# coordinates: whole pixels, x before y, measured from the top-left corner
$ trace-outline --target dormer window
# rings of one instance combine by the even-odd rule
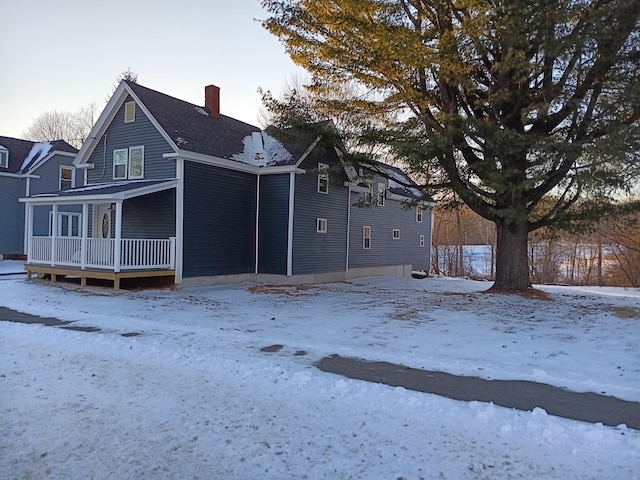
[[[329,166],[326,164],[318,163],[318,167],[317,192],[319,193],[328,194],[329,180]]]
[[[384,206],[385,199],[386,193],[386,188],[384,184],[379,182],[378,187],[378,193],[377,202],[379,206]]]
[[[126,123],[130,123],[135,121],[135,101],[130,101],[125,103],[125,107],[124,122]]]
[[[8,168],[8,164],[9,152],[7,148],[0,146],[0,168]]]

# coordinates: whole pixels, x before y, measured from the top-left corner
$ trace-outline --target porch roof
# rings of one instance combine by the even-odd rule
[[[109,203],[120,202],[132,198],[146,195],[177,187],[178,179],[164,179],[162,180],[154,180],[132,181],[116,182],[79,187],[53,193],[36,194],[30,197],[20,198],[19,202],[34,204],[71,204],[94,203]]]

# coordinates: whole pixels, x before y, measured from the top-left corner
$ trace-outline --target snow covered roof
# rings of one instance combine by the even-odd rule
[[[74,155],[79,151],[66,142],[61,140],[50,142],[36,142],[9,137],[0,136],[0,144],[9,151],[9,160],[7,168],[0,168],[0,170],[8,173],[25,174],[41,165],[46,158],[55,152],[70,153]]]

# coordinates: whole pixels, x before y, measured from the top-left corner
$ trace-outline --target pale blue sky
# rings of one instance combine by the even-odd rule
[[[258,0],[93,0],[1,0],[0,5],[0,135],[19,137],[41,113],[54,110],[75,111],[95,101],[101,111],[120,73],[129,68],[138,74],[140,84],[198,105],[204,104],[204,86],[213,83],[221,88],[221,113],[257,125],[260,105],[257,87],[279,93],[286,81],[301,72],[286,55],[283,46],[254,19],[267,17]]]

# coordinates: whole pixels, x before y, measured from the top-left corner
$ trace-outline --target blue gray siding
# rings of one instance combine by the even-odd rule
[[[26,179],[6,176],[0,176],[0,250],[0,254],[23,254],[24,224],[24,204],[20,204],[18,200],[24,193]]]
[[[352,192],[351,205],[351,212],[349,260],[349,268],[369,267],[387,265],[412,264],[414,269],[429,269],[430,257],[430,233],[431,223],[429,210],[424,210],[422,222],[416,222],[416,207],[407,207],[403,202],[386,198],[383,206],[374,205],[366,207],[362,206],[363,194]],[[363,249],[363,229],[365,225],[371,227],[371,249]],[[400,239],[393,239],[393,229],[400,229]],[[424,247],[420,247],[420,235],[425,235],[425,242]],[[377,181],[374,185],[374,192],[377,192]]]
[[[260,273],[279,274],[287,274],[288,209],[289,205],[289,173],[279,175],[267,175],[260,177],[260,202],[259,225],[259,244],[258,261]]]
[[[256,175],[198,164],[185,161],[184,176],[184,259],[183,276],[188,277],[248,273],[253,273],[255,269]]]
[[[175,236],[175,189],[173,189],[126,200],[123,204],[122,225],[122,238],[149,238],[164,239]]]
[[[343,180],[333,169],[330,174],[329,194],[317,193],[317,163],[321,162],[334,167],[337,163],[337,158],[333,151],[325,151],[322,158],[311,157],[301,165],[308,173],[296,176],[294,213],[293,262],[292,274],[344,271],[346,266],[346,238],[348,207],[348,188],[343,186]],[[317,218],[327,218],[327,233],[317,233]]]
[[[138,146],[144,146],[144,179],[156,179],[175,178],[176,174],[175,160],[163,158],[163,154],[173,151],[169,144],[142,111],[137,104],[135,122],[124,123],[124,103],[107,128],[105,133],[99,141],[90,156],[89,162],[94,164],[94,168],[88,171],[88,183],[105,183],[113,180],[113,150]]]

